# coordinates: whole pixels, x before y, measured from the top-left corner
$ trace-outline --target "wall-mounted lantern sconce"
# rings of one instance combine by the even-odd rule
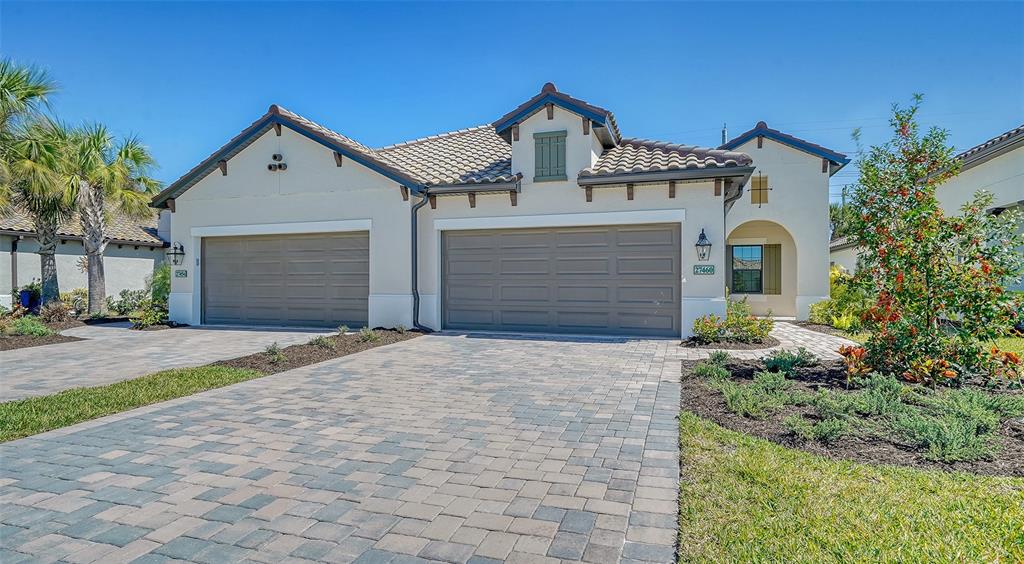
[[[708,261],[710,257],[711,243],[707,237],[703,228],[695,245],[699,261]]]
[[[168,250],[166,254],[174,266],[178,266],[182,264],[185,256],[184,248],[180,242],[174,242]]]

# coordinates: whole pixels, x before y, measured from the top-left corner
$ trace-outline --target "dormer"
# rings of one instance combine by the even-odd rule
[[[552,83],[546,83],[539,93],[493,123],[495,132],[512,147],[512,171],[522,174],[524,181],[537,183],[574,181],[579,172],[592,166],[607,149],[617,146],[621,139],[612,112],[559,92]]]

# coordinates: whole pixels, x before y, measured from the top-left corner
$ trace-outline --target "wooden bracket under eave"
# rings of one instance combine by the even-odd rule
[[[593,200],[593,188],[590,186],[585,187],[586,202],[592,202]]]
[[[582,120],[582,125],[583,135],[585,136],[589,135],[590,131],[590,122],[589,118],[583,117]]]
[[[166,200],[165,204],[172,214],[173,213],[175,212],[175,199],[171,198],[171,199]]]
[[[403,185],[399,187],[401,188],[400,189],[403,201],[408,201],[409,197],[409,188]]]
[[[717,196],[721,196],[722,192],[722,179],[715,179],[714,184],[714,195]]]
[[[634,198],[634,185],[632,184],[628,184],[626,185],[627,193],[627,200],[633,200]]]
[[[829,161],[823,157],[822,162],[822,168],[821,172],[823,173],[827,173],[829,169]]]
[[[222,176],[226,176],[228,174],[227,169],[227,161],[225,160],[220,160],[218,163],[218,167],[220,168],[222,175]]]
[[[552,120],[554,116],[554,105],[550,103],[549,102],[546,106],[547,119]]]
[[[673,181],[669,181],[669,189],[668,194],[670,199],[675,198],[676,194],[676,183],[673,179]]]
[[[512,137],[513,141],[519,141],[519,128],[518,124],[512,126]]]
[[[333,153],[335,162],[337,167],[341,167],[343,163],[343,155],[336,151]]]
[[[428,198],[430,207],[432,209],[436,209],[436,196],[431,194]]]
[[[471,192],[468,195],[468,199],[470,208],[475,208],[476,206],[476,194]]]
[[[518,193],[514,190],[510,190],[509,193],[511,205],[514,207],[517,206],[517,195]]]
[[[281,136],[281,124],[275,122],[273,125],[276,135],[277,136]]]

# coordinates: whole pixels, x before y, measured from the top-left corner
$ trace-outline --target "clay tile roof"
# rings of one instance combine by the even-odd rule
[[[136,244],[156,247],[164,246],[165,242],[157,234],[157,225],[158,219],[155,213],[150,219],[132,220],[121,215],[111,213],[107,225],[108,236],[116,243]],[[17,233],[31,236],[35,233],[31,218],[24,212],[15,208],[10,210],[7,214],[0,216],[0,232]],[[74,217],[63,225],[58,232],[62,238],[82,238],[82,232],[78,217]]]
[[[429,185],[466,184],[513,182],[517,179],[511,171],[511,146],[498,136],[489,124],[418,139],[377,149],[377,154],[414,174]]]
[[[513,124],[509,121],[515,118],[521,119],[526,116],[518,116],[546,98],[555,103],[562,102],[559,105],[573,111],[577,109],[594,114],[602,119],[615,140],[620,140],[621,136],[614,115],[608,110],[558,91],[553,83],[549,82],[544,85],[539,93],[503,116],[497,120],[493,124],[499,133]]]
[[[759,121],[754,127],[719,147],[721,149],[733,149],[756,137],[766,137],[800,150],[822,157],[841,167],[849,163],[850,159],[844,154],[828,149],[824,147],[768,127],[765,121]]]
[[[579,177],[586,177],[651,172],[749,166],[752,162],[751,157],[745,153],[638,139],[623,139],[619,145],[604,152],[593,166],[580,172]]]
[[[835,251],[855,246],[855,239],[851,236],[841,236],[832,239],[829,246],[831,251]]]

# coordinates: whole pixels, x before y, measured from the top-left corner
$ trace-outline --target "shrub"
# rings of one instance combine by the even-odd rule
[[[156,303],[151,300],[144,300],[137,309],[131,313],[130,320],[132,324],[132,329],[144,329],[151,326],[163,324],[167,322],[168,318],[168,313],[165,304]]]
[[[379,333],[368,327],[363,327],[359,333],[359,339],[364,342],[374,342],[379,341],[381,337]]]
[[[847,420],[840,418],[834,418],[824,419],[813,423],[799,416],[789,416],[783,420],[784,426],[791,432],[804,441],[815,441],[831,443],[849,432],[850,425]]]
[[[712,315],[705,315],[694,320],[693,327],[693,337],[695,341],[704,344],[714,343],[723,340],[724,328],[724,324],[718,316]]]
[[[750,384],[740,384],[730,380],[721,381],[716,384],[718,388],[722,393],[728,408],[738,415],[759,419],[766,417],[791,402],[788,390],[791,384],[782,374],[769,372],[759,372],[754,377],[754,382]]]
[[[803,347],[799,347],[796,353],[780,349],[763,358],[762,362],[767,370],[774,372],[780,372],[787,375],[792,374],[793,370],[798,367],[808,367],[816,365],[819,362],[817,358]]]
[[[350,329],[347,325],[340,325],[337,329],[339,336],[343,336],[348,333]]]
[[[398,333],[400,334],[404,334],[407,332],[407,328],[404,325],[400,324],[393,329]]]
[[[700,377],[713,380],[726,380],[731,376],[728,370],[721,365],[706,361],[705,362],[701,362],[694,366],[693,374]]]
[[[899,437],[915,447],[925,449],[923,455],[926,459],[945,462],[952,462],[982,459],[991,457],[995,451],[991,435],[979,432],[981,421],[950,416],[936,416],[910,411],[894,418],[891,422],[891,428]]]
[[[48,328],[40,321],[38,317],[29,315],[14,320],[11,326],[11,333],[15,335],[34,336],[49,336],[56,333]]]
[[[864,289],[854,283],[854,278],[838,267],[834,265],[830,270],[830,299],[814,303],[810,306],[809,321],[820,324],[829,325],[844,331],[857,332],[861,326],[861,318],[868,304],[868,296]]]
[[[73,316],[72,308],[66,303],[62,301],[56,300],[48,303],[40,308],[39,319],[45,323],[54,323],[65,322],[71,320]]]
[[[734,341],[746,343],[762,343],[768,336],[774,325],[774,321],[770,315],[765,318],[758,318],[752,315],[750,308],[745,298],[739,301],[727,300],[727,312],[725,320],[713,315],[702,316],[694,320],[693,329],[693,339],[699,343],[706,344],[727,341]]]
[[[152,302],[167,307],[170,292],[171,282],[171,266],[167,263],[162,263],[154,269],[153,273],[147,278],[147,286]]]
[[[107,298],[106,303],[107,309],[121,315],[127,315],[141,307],[149,294],[146,290],[135,290],[123,289],[116,299],[112,296]]]
[[[5,336],[13,334],[13,324],[15,319],[8,315],[0,316],[0,336]]]
[[[334,341],[323,335],[312,338],[307,344],[323,349],[328,350],[333,350],[337,347]]]
[[[66,304],[77,314],[81,313],[87,310],[88,304],[88,291],[84,288],[76,288],[68,292],[64,292],[60,293],[60,300]]]
[[[731,358],[728,352],[723,350],[713,350],[706,361],[716,365],[723,366],[727,364],[731,359]]]
[[[287,356],[283,352],[279,344],[275,341],[266,347],[264,352],[269,356],[272,363],[279,363],[287,361]]]
[[[867,350],[862,346],[854,346],[844,345],[839,348],[838,353],[842,356],[847,372],[847,385],[858,383],[872,372],[872,368],[868,364],[866,360]]]

